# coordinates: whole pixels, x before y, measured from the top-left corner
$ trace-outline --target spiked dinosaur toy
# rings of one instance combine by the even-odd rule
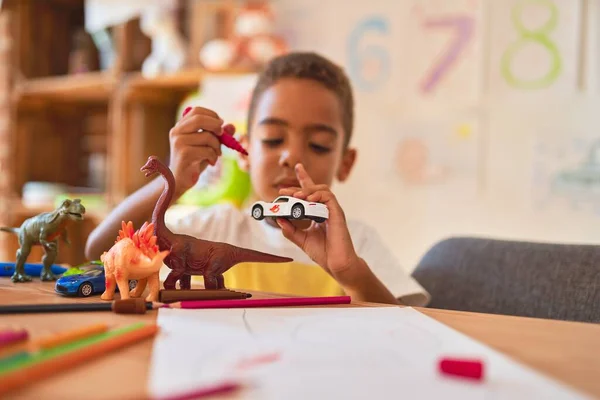
[[[68,224],[73,221],[83,221],[85,212],[85,207],[81,204],[80,199],[65,199],[60,206],[53,211],[39,214],[24,221],[19,228],[5,227],[1,227],[0,231],[18,234],[19,246],[16,256],[16,261],[15,272],[11,278],[13,282],[28,282],[32,280],[31,276],[25,274],[25,263],[34,245],[39,245],[43,247],[45,253],[42,260],[43,268],[40,277],[42,281],[49,281],[56,280],[57,276],[52,273],[51,268],[58,254],[58,239],[61,237],[68,245],[67,230]]]
[[[122,223],[122,227],[114,245],[108,252],[104,252],[101,257],[104,266],[106,283],[104,292],[100,298],[104,300],[112,300],[117,284],[122,299],[141,296],[148,282],[151,290],[145,301],[157,301],[159,290],[159,271],[169,251],[159,251],[157,244],[157,238],[153,234],[154,228],[153,224],[144,223],[140,229],[134,233],[133,222]],[[129,293],[129,279],[138,279],[137,287]]]
[[[166,257],[164,262],[171,270],[164,283],[164,289],[175,289],[178,280],[181,289],[191,289],[191,275],[203,275],[205,289],[225,289],[223,273],[238,263],[247,262],[282,263],[293,261],[291,258],[282,257],[235,246],[229,244],[199,239],[188,235],[172,233],[166,226],[164,219],[165,213],[171,202],[175,191],[175,179],[170,169],[154,156],[150,156],[147,162],[141,169],[148,178],[156,172],[160,173],[166,182],[165,188],[157,202],[151,218],[154,225],[154,232],[158,239],[157,243],[160,250],[170,250],[170,254]]]

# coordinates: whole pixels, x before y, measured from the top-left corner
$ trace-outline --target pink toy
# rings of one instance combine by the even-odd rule
[[[150,287],[150,292],[145,301],[157,301],[159,292],[159,271],[165,258],[169,254],[169,250],[159,251],[157,244],[157,237],[153,235],[154,225],[146,223],[135,233],[132,222],[126,223],[122,221],[122,227],[115,243],[109,251],[102,254],[101,259],[103,263],[106,277],[106,288],[100,299],[112,301],[117,283],[122,299],[141,296],[148,282]],[[129,294],[129,279],[137,279],[138,283],[135,289]]]

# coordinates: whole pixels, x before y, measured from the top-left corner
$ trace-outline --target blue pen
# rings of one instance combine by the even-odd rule
[[[35,276],[39,276],[41,273],[44,264],[38,263],[25,263],[24,269],[26,275]],[[0,262],[0,276],[7,276],[9,277],[13,275],[15,271],[15,262]],[[58,265],[52,265],[51,268],[52,273],[56,274],[60,274],[64,273],[67,269]]]

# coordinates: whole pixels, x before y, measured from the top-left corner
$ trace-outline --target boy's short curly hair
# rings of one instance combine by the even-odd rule
[[[282,78],[295,78],[312,80],[321,84],[334,93],[340,101],[342,112],[342,122],[345,132],[344,149],[348,146],[352,135],[354,120],[354,101],[350,81],[343,69],[324,57],[312,52],[291,52],[271,60],[262,72],[252,93],[248,114],[247,127],[251,128],[259,99],[263,92]]]

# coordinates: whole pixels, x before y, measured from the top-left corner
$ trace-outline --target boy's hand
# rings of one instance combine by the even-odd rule
[[[323,203],[328,207],[329,217],[327,221],[321,224],[313,222],[309,228],[305,230],[295,227],[290,221],[278,217],[277,222],[281,228],[283,235],[302,249],[313,261],[321,266],[335,278],[342,285],[351,285],[355,282],[346,282],[344,272],[363,264],[355,251],[347,225],[344,213],[336,198],[327,185],[316,185],[301,164],[297,164],[295,170],[301,188],[287,188],[279,190],[280,195],[291,196],[309,201]]]
[[[224,122],[214,111],[200,107],[187,108],[183,116],[169,132],[170,148],[170,162],[169,167],[173,173],[176,181],[176,188],[177,196],[180,196],[197,183],[200,175],[209,164],[214,166],[221,153],[221,144],[215,135],[219,136]]]

